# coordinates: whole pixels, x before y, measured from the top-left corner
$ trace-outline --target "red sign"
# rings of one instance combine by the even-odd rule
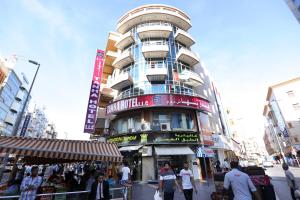
[[[204,145],[213,146],[214,144],[210,123],[210,121],[207,113],[198,112],[198,117],[199,123],[201,130],[201,131],[203,142]]]
[[[97,50],[96,58],[95,60],[94,71],[92,81],[89,98],[87,111],[84,129],[85,134],[86,133],[94,133],[95,129],[95,125],[97,117],[97,111],[99,99],[100,86],[101,84],[103,68],[104,60],[104,51],[102,50]]]
[[[106,107],[106,115],[113,114],[123,111],[145,107],[181,107],[192,108],[201,110],[210,111],[209,102],[199,97],[181,95],[171,94],[153,94],[149,95],[146,95],[129,98],[116,101]]]

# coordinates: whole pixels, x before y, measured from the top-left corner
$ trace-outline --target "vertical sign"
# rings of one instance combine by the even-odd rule
[[[97,116],[97,110],[99,98],[100,88],[102,77],[103,68],[104,62],[104,51],[102,50],[97,50],[96,58],[95,60],[94,71],[92,81],[89,98],[86,116],[84,128],[84,132],[87,133],[94,133]]]
[[[31,117],[31,113],[28,113],[25,118],[22,129],[21,128],[20,136],[25,136],[25,134],[27,130]]]
[[[210,122],[208,115],[208,114],[201,112],[197,112],[198,116],[197,117],[199,122],[201,133],[202,134],[203,144],[209,146],[213,146],[214,144],[213,138],[212,137],[212,133],[211,129]]]

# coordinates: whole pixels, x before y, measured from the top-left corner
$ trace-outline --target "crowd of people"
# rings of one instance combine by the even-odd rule
[[[109,200],[109,187],[115,187],[119,182],[123,185],[130,184],[130,170],[126,161],[123,166],[118,166],[116,174],[122,174],[119,178],[112,176],[112,173],[108,174],[107,169],[103,170],[98,164],[76,163],[72,164],[65,164],[45,165],[33,166],[25,165],[19,166],[15,165],[12,170],[9,177],[6,190],[3,191],[2,195],[7,196],[20,194],[20,200],[32,200],[36,199],[36,195],[43,192],[43,187],[51,187],[54,189],[50,192],[56,192],[56,187],[60,186],[63,187],[65,192],[84,191],[89,191],[89,193],[81,194],[74,194],[65,196],[68,199],[75,199],[83,196],[88,197],[89,200]]]

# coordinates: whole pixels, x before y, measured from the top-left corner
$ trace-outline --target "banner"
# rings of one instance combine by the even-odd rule
[[[28,113],[25,118],[22,129],[21,128],[20,136],[25,136],[27,130],[31,117],[31,113]]]
[[[102,78],[103,69],[104,61],[104,51],[102,50],[97,50],[96,58],[95,60],[94,71],[92,81],[89,98],[86,116],[84,128],[84,132],[87,133],[94,133],[97,116],[97,110],[98,106],[100,89]]]
[[[123,135],[119,136],[113,136],[109,137],[107,141],[109,142],[116,143],[120,146],[135,145],[156,144],[199,144],[199,136],[197,132],[148,132],[150,133],[146,132],[144,133],[140,133]]]
[[[198,114],[199,126],[200,127],[203,141],[203,144],[209,146],[213,146],[214,144],[213,138],[212,137],[212,133],[211,129],[210,122],[208,114],[201,112],[196,113]]]
[[[146,95],[129,98],[116,101],[106,107],[106,113],[107,115],[114,114],[119,112],[128,110],[141,108],[146,107],[166,107],[170,106],[175,107],[184,107],[191,108],[208,111],[209,113],[210,109],[209,103],[207,100],[203,99],[200,97],[181,95],[173,94],[154,94],[156,95],[150,94],[152,95]]]

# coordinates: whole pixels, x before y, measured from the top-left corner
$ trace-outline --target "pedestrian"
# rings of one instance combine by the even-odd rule
[[[289,187],[290,187],[291,195],[293,200],[296,200],[295,195],[295,190],[298,189],[298,186],[296,185],[295,178],[293,174],[289,169],[289,166],[285,163],[281,165],[283,166],[282,167],[285,172],[286,179]]]
[[[224,187],[223,195],[225,194],[224,193],[228,193],[230,187],[231,187],[234,195],[234,200],[252,200],[252,196],[249,190],[254,194],[257,200],[261,200],[261,198],[256,189],[256,188],[248,175],[238,170],[238,166],[239,166],[237,161],[232,161],[231,164],[231,168],[232,170],[230,172],[226,173],[224,181]]]
[[[182,189],[186,200],[192,200],[193,198],[193,188],[194,188],[196,195],[198,191],[197,190],[192,172],[189,168],[189,166],[188,162],[184,162],[184,170],[183,168],[180,172],[181,182],[181,189]]]
[[[24,178],[21,184],[20,191],[21,191],[21,195],[19,199],[20,200],[35,200],[37,191],[40,186],[42,182],[42,178],[39,176],[38,175],[38,168],[37,166],[33,166],[31,169],[31,175]]]
[[[216,168],[217,173],[218,172],[222,172],[221,165],[219,160],[216,161],[216,167],[215,165]]]
[[[158,190],[160,191],[160,197],[163,191],[164,195],[164,200],[173,200],[174,198],[174,194],[176,186],[182,191],[179,186],[178,181],[177,183],[176,177],[174,173],[170,168],[170,166],[169,162],[165,162],[164,165],[165,171],[161,174],[160,175],[160,181]]]
[[[131,180],[131,172],[129,166],[128,168],[128,163],[129,162],[125,161],[123,162],[123,166],[121,170],[122,176],[120,183],[123,187],[123,199],[126,200],[127,200],[128,196],[128,187],[130,186]]]
[[[109,190],[109,186],[108,182],[104,180],[104,175],[105,174],[101,173],[97,176],[97,181],[96,181],[92,184],[91,191],[89,196],[89,200],[108,200],[110,199]]]
[[[224,173],[225,172],[229,171],[230,165],[229,167],[228,159],[226,158],[224,159],[223,168]]]

